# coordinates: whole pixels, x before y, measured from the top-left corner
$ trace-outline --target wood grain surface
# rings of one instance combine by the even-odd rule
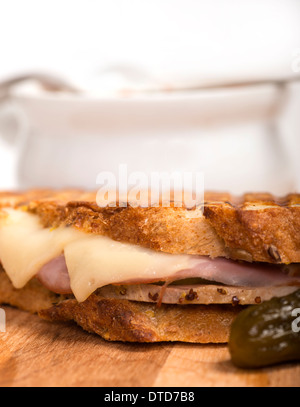
[[[74,324],[55,324],[40,320],[38,317],[9,307],[5,307],[7,321],[6,332],[0,334],[0,386],[81,386],[130,387],[223,386],[264,387],[273,386],[296,387],[300,386],[300,364],[292,364],[255,371],[243,371],[236,368],[231,364],[227,347],[223,345],[165,344],[135,344],[109,343],[96,336],[86,333]]]

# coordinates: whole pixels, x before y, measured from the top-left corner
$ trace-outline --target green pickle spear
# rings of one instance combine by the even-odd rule
[[[272,299],[259,305],[251,306],[240,313],[232,325],[229,343],[229,348],[232,360],[235,365],[242,368],[259,368],[273,365],[281,363],[300,360],[300,334],[299,330],[300,326],[300,290],[299,290],[285,297]]]

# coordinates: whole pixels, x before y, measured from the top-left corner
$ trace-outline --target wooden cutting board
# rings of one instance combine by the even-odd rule
[[[5,307],[7,322],[6,333],[0,333],[0,386],[110,386],[118,387],[211,386],[300,386],[300,365],[288,365],[256,371],[242,371],[232,366],[227,347],[222,345],[162,344],[127,344],[106,342],[97,336],[86,333],[74,324],[55,324],[40,320],[38,317],[9,307]]]

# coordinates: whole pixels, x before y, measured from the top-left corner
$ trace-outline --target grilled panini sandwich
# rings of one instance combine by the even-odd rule
[[[96,193],[85,193],[81,191],[55,191],[38,190],[20,194],[0,193],[0,304],[8,304],[39,315],[50,321],[74,321],[87,331],[96,333],[107,340],[137,342],[177,341],[200,343],[224,343],[228,341],[231,324],[239,312],[250,304],[257,304],[275,297],[284,296],[300,288],[300,195],[291,195],[279,200],[268,194],[249,194],[239,198],[219,193],[206,193],[203,205],[191,209],[169,206],[142,207],[117,205],[113,207],[99,207],[96,203]]]

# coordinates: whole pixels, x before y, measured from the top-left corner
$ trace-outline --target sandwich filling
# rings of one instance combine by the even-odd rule
[[[109,296],[121,294],[127,298],[138,301],[155,301],[163,294],[160,301],[172,303],[189,303],[187,291],[196,302],[203,303],[215,302],[213,293],[232,296],[232,292],[227,287],[239,287],[240,296],[244,296],[247,304],[250,290],[260,294],[255,297],[265,300],[277,296],[281,296],[297,290],[300,285],[299,267],[295,265],[290,266],[271,265],[259,263],[244,263],[221,258],[212,259],[205,256],[163,253],[131,244],[119,242],[105,236],[93,235],[77,230],[73,227],[44,228],[37,216],[21,210],[5,209],[0,222],[0,259],[3,267],[15,288],[23,288],[32,278],[36,277],[53,292],[64,294],[72,293],[79,302],[83,302],[98,289],[106,290]],[[189,279],[204,279],[208,284],[179,285],[166,287],[169,283]],[[126,290],[112,290],[111,285],[126,285]],[[219,284],[216,289],[210,286],[211,282]],[[163,287],[152,283],[164,282]],[[222,286],[226,286],[226,291]]]

